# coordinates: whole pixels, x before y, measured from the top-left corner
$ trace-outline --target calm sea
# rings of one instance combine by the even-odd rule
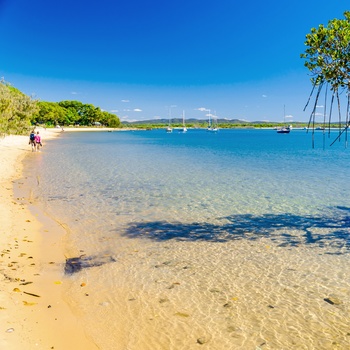
[[[42,154],[33,154],[28,165],[30,171],[38,177],[40,185],[34,189],[35,196],[48,214],[68,227],[67,246],[71,257],[85,254],[81,269],[69,277],[88,281],[104,296],[95,307],[105,307],[102,318],[109,319],[109,327],[119,329],[113,318],[119,302],[109,296],[115,293],[116,285],[127,290],[128,300],[139,300],[138,316],[142,315],[142,301],[157,294],[157,304],[166,305],[171,298],[161,296],[144,276],[137,276],[150,256],[154,257],[154,266],[166,264],[158,251],[175,249],[175,244],[180,244],[184,253],[190,260],[190,244],[202,244],[204,251],[233,244],[265,241],[283,255],[283,250],[301,249],[319,267],[322,262],[318,256],[337,256],[339,267],[349,261],[350,243],[349,235],[350,231],[350,150],[345,148],[345,137],[329,147],[337,132],[331,132],[330,139],[320,131],[315,132],[315,148],[312,147],[312,134],[302,130],[294,130],[289,134],[278,134],[273,130],[219,130],[216,134],[202,130],[189,130],[186,134],[175,130],[170,134],[162,130],[143,131],[62,133],[60,138],[46,142]],[[162,332],[168,337],[161,340],[158,328],[151,329],[159,335],[147,336],[142,340],[124,340],[125,349],[147,348],[146,344],[154,344],[149,348],[170,349],[190,349],[201,335],[193,335],[194,343],[182,343],[176,332],[170,336],[172,326]],[[231,348],[246,348],[253,337],[244,327],[235,327],[237,344]],[[224,333],[216,332],[214,324],[206,333],[205,343],[216,334],[218,349],[227,347]],[[191,312],[178,310],[174,307],[174,314],[184,322],[189,322]],[[103,349],[113,349],[106,339],[112,336],[99,330]],[[270,336],[272,346],[288,346],[280,336]],[[337,278],[341,288],[348,288],[349,278],[337,276],[329,285],[334,284]],[[87,315],[100,312],[84,303],[81,307]],[[257,346],[269,343],[266,337],[251,344]],[[71,298],[77,300],[79,291],[72,287]],[[130,272],[131,266],[139,266],[132,276],[124,277]],[[310,335],[298,336],[302,345]],[[131,256],[132,252],[142,252],[142,258]],[[223,249],[214,259],[226,256]],[[300,324],[300,333],[304,332],[302,321],[294,321]],[[117,266],[119,261],[124,261],[123,268]],[[98,326],[90,325],[89,332],[94,333],[93,328]],[[133,278],[143,282],[135,285]],[[208,273],[215,275],[208,266]],[[162,279],[155,276],[151,281]],[[183,305],[182,310],[191,307]],[[233,328],[225,325],[226,330]]]

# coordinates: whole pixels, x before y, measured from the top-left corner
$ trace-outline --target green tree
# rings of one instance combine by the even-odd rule
[[[44,124],[48,125],[65,124],[69,124],[69,117],[68,112],[65,108],[60,106],[59,104],[54,102],[50,102],[40,101],[38,104],[39,110],[32,120],[33,124]]]
[[[121,125],[120,119],[115,115],[106,111],[103,111],[102,114],[101,118],[99,121],[100,123],[109,127],[116,128],[120,127]]]
[[[305,59],[304,65],[310,70],[313,87],[310,95],[304,110],[305,110],[314,94],[315,94],[315,99],[310,118],[309,124],[315,125],[316,110],[319,100],[324,92],[324,125],[326,122],[326,117],[328,114],[328,126],[331,122],[333,105],[336,98],[338,112],[339,134],[336,139],[339,139],[342,133],[348,129],[349,125],[350,85],[350,12],[346,11],[344,14],[345,19],[334,19],[329,21],[327,26],[321,25],[317,28],[312,28],[311,33],[307,34],[305,44],[307,47],[304,53],[300,57]],[[341,110],[341,96],[345,96],[346,100],[346,106],[345,127],[343,121]],[[330,102],[329,111],[327,114],[327,102]],[[328,89],[332,94],[328,98]]]
[[[68,124],[83,124],[82,122],[83,118],[82,117],[83,113],[82,108],[83,110],[83,103],[82,103],[78,101],[62,101],[58,103],[58,105],[66,109],[67,115],[66,115],[69,122]]]
[[[66,117],[70,120],[70,124],[91,125],[97,122],[107,126],[114,127],[120,127],[121,124],[119,118],[115,115],[105,111],[101,111],[101,109],[91,104],[84,104],[78,101],[62,101],[57,104],[66,109]]]
[[[38,110],[37,101],[34,100],[9,84],[4,81],[0,81],[0,134],[20,134],[27,133],[30,126],[30,121],[32,117]]]

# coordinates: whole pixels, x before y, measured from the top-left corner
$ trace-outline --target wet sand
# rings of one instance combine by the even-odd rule
[[[26,190],[28,197],[15,197],[14,190],[20,194],[20,187],[26,185],[19,180],[22,176],[22,159],[31,152],[27,136],[9,136],[0,140],[0,157],[1,161],[0,174],[0,241],[1,245],[0,266],[0,284],[1,288],[0,299],[0,348],[9,350],[28,349],[95,349],[99,348],[86,335],[80,322],[63,298],[65,286],[62,280],[62,269],[65,260],[61,243],[65,231],[57,224],[39,212],[35,213],[35,208],[31,207],[30,191]],[[60,130],[46,130],[40,129],[44,145],[48,138],[59,136]],[[40,153],[34,155],[40,156]]]

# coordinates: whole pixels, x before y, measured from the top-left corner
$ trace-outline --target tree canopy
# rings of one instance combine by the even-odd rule
[[[121,122],[117,116],[109,112],[103,111],[99,108],[91,104],[84,104],[78,101],[62,101],[57,103],[53,102],[39,102],[40,109],[34,119],[34,123],[43,123],[49,125],[53,125],[57,124],[64,125],[81,125],[85,126],[94,125],[97,123],[110,127],[121,127]]]
[[[316,109],[321,98],[324,93],[324,107],[324,124],[328,116],[328,123],[330,126],[334,101],[336,99],[338,113],[339,131],[338,140],[342,133],[348,129],[349,125],[350,85],[350,11],[344,12],[344,19],[333,19],[329,21],[327,26],[321,25],[317,28],[312,28],[311,33],[307,34],[305,44],[307,47],[305,51],[301,56],[305,61],[304,65],[310,70],[313,87],[307,103],[305,109],[308,105],[314,95],[315,99],[311,114],[309,123],[315,125]],[[341,100],[346,100],[345,104],[346,106],[345,117],[342,116]],[[329,102],[329,108],[327,113],[327,102]],[[330,90],[330,96],[328,96],[328,90]]]
[[[18,134],[26,132],[31,122],[31,118],[38,110],[37,101],[34,100],[9,84],[2,80],[0,83],[0,134],[7,134],[14,133]]]
[[[26,95],[3,80],[0,83],[0,134],[20,134],[27,133],[31,125],[43,124],[47,126],[62,125],[76,125],[78,124],[83,126],[102,125],[115,128],[121,126],[120,119],[114,114],[104,111],[97,107],[91,104],[84,104],[78,101],[67,101],[55,102],[37,101]]]

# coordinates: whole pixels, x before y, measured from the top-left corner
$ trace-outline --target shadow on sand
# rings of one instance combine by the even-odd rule
[[[140,237],[140,236],[159,241],[175,239],[175,240],[196,241],[224,242],[242,239],[254,240],[264,237],[269,238],[277,243],[278,246],[286,247],[295,246],[301,244],[308,244],[320,247],[329,247],[336,248],[336,252],[329,252],[329,254],[340,254],[350,250],[350,208],[346,207],[336,207],[333,217],[319,216],[300,216],[286,213],[284,214],[274,214],[254,215],[250,214],[240,215],[236,215],[220,218],[224,223],[221,225],[206,223],[192,223],[188,224],[178,223],[171,223],[162,221],[150,222],[137,222],[129,225],[123,235],[129,237]]]

